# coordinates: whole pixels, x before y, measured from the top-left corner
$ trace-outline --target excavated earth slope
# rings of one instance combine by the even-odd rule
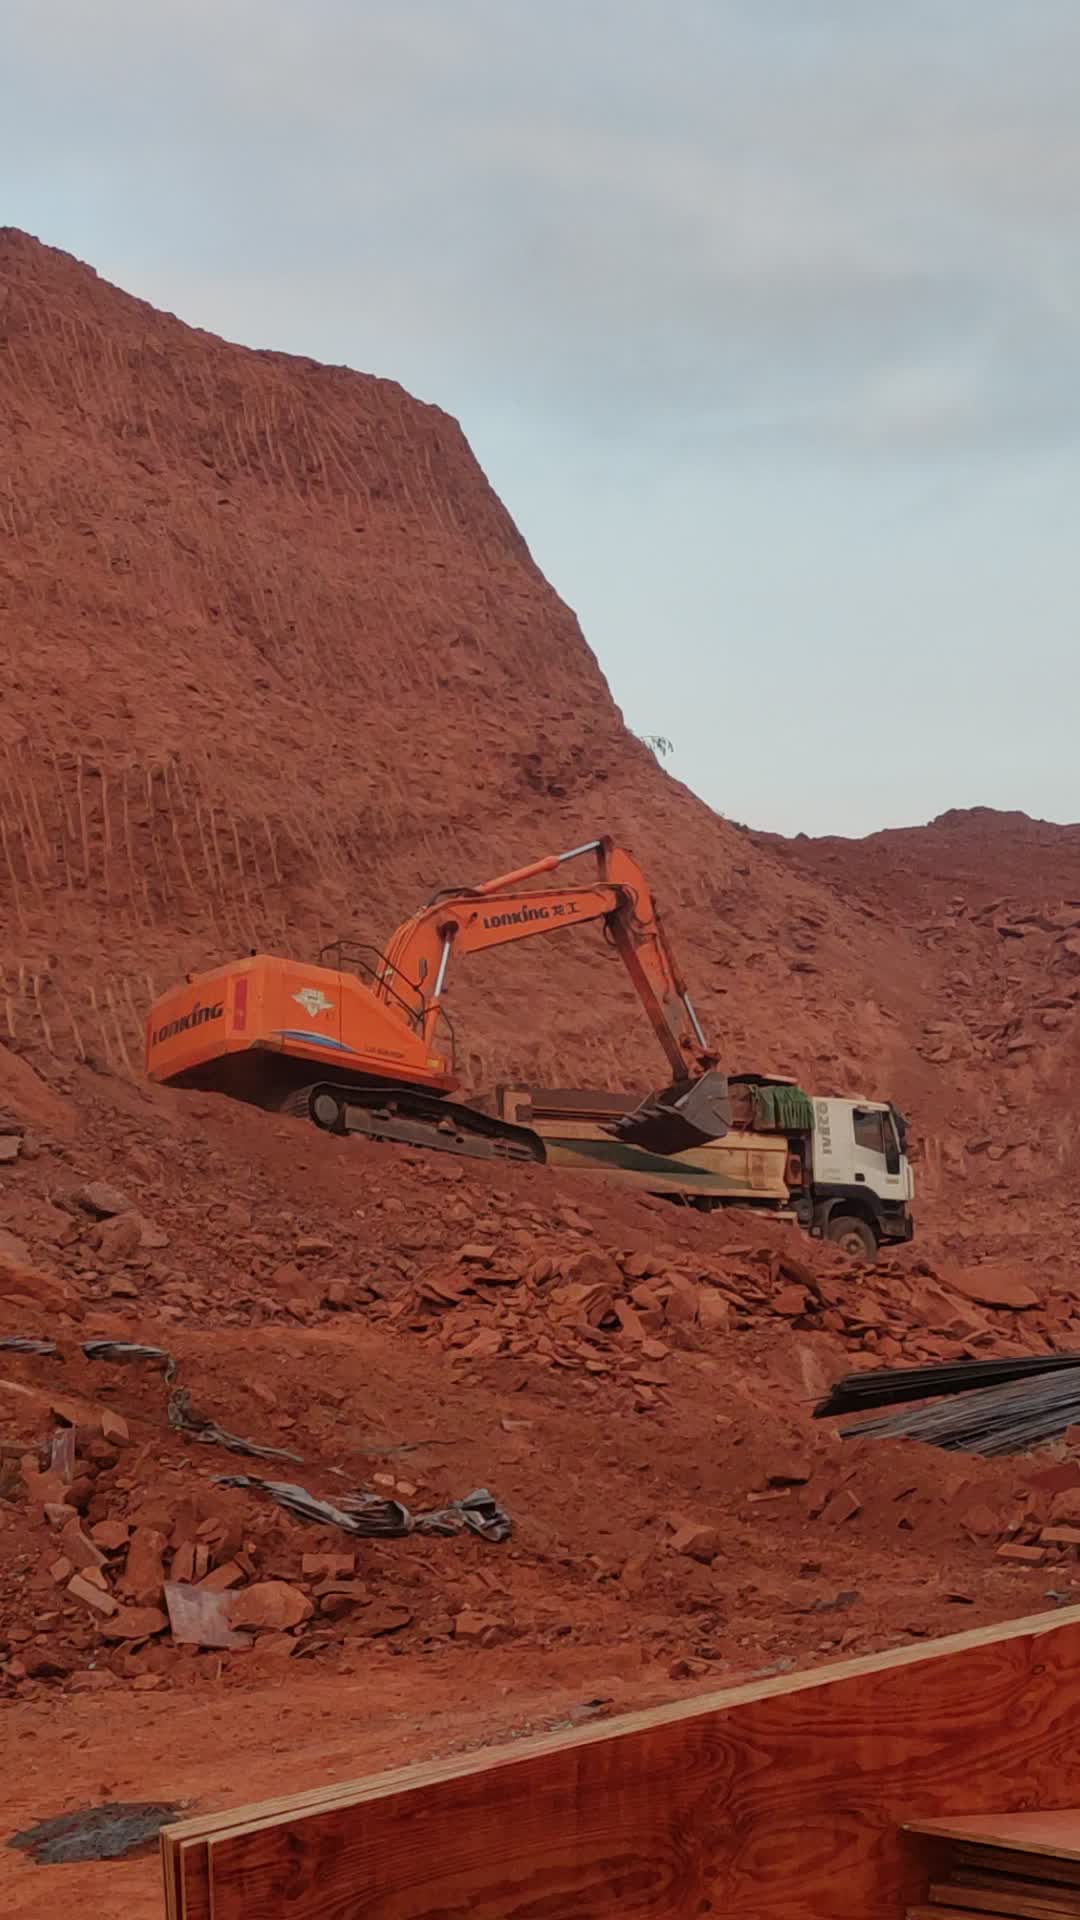
[[[573,617],[544,581],[453,422],[386,381],[226,345],[105,285],[87,268],[10,229],[0,233],[0,605],[6,672],[0,734],[0,1339],[43,1343],[0,1352],[0,1688],[23,1736],[10,1825],[112,1797],[227,1804],[774,1670],[1024,1612],[1074,1592],[1075,1548],[1039,1536],[1080,1520],[1080,1470],[1070,1446],[1014,1463],[945,1458],[909,1444],[844,1441],[809,1409],[830,1378],[854,1366],[1080,1345],[1072,1268],[1080,831],[976,812],[864,841],[784,842],[731,827],[670,779],[625,728]],[[253,944],[310,953],[339,930],[383,935],[422,898],[606,830],[626,839],[653,877],[702,1014],[731,1063],[792,1069],[818,1090],[888,1092],[912,1114],[919,1156],[919,1242],[868,1274],[782,1227],[588,1190],[538,1169],[493,1169],[316,1136],[297,1122],[140,1083],[140,1018],[155,987]],[[586,931],[463,968],[453,989],[462,1071],[478,1090],[501,1075],[642,1086],[662,1067],[614,956]],[[424,1512],[486,1485],[515,1525],[502,1545],[465,1533],[370,1540],[295,1518],[235,1474],[299,1483],[323,1501],[363,1492]],[[63,1869],[63,1892],[109,1920],[161,1912],[152,1861]],[[185,1646],[165,1614],[165,1590],[202,1583],[227,1595],[252,1644],[213,1652]],[[55,1914],[59,1873],[8,1854],[4,1911]],[[176,1364],[99,1350],[102,1338],[164,1350]],[[236,1453],[226,1435],[292,1456]]]
[[[544,580],[453,421],[389,381],[225,344],[116,290],[69,257],[11,229],[0,231],[0,606],[8,666],[0,719],[0,1031],[136,1073],[147,996],[179,973],[257,944],[309,954],[341,930],[379,938],[439,886],[471,882],[605,830],[627,839],[653,878],[707,1025],[731,1063],[793,1070],[822,1090],[886,1091],[911,1110],[923,1142],[924,1217],[1028,1232],[1075,1154],[1060,1100],[1036,1098],[1039,1087],[1067,1089],[1080,968],[1076,832],[979,815],[862,843],[782,843],[736,830],[670,779],[624,726],[575,619]],[[642,1086],[664,1068],[612,954],[590,930],[464,966],[453,983],[459,1062],[468,1087],[503,1076]]]
[[[911,969],[858,902],[825,895],[673,783],[623,724],[575,619],[543,579],[452,419],[385,380],[228,345],[117,291],[75,261],[9,229],[0,236],[3,618],[13,663],[1,712],[3,949],[9,1032],[137,1069],[140,1019],[151,987],[255,944],[311,953],[339,930],[383,937],[438,886],[472,882],[606,830],[627,839],[654,879],[706,1018],[732,1058],[842,1077],[859,1065],[892,1080],[905,1053]],[[472,1085],[511,1075],[650,1085],[664,1067],[612,955],[596,931],[475,962],[454,981],[461,1064]]]

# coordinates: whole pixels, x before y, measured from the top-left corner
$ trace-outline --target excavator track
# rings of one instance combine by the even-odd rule
[[[307,1119],[322,1130],[339,1134],[359,1134],[370,1139],[407,1145],[487,1161],[545,1163],[546,1155],[542,1139],[534,1131],[499,1120],[478,1110],[402,1088],[364,1087],[323,1081],[295,1090],[281,1103],[281,1112]]]

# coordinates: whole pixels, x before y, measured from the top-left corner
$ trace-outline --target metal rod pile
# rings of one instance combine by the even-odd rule
[[[1060,1368],[1000,1385],[987,1386],[929,1406],[857,1422],[844,1431],[843,1438],[861,1436],[914,1438],[939,1448],[988,1456],[1024,1453],[1061,1435],[1071,1426],[1080,1424],[1080,1374]]]
[[[1080,1366],[1080,1354],[1050,1354],[1038,1356],[939,1363],[935,1365],[868,1371],[846,1375],[834,1384],[827,1397],[816,1405],[813,1416],[818,1419],[913,1401],[956,1394]]]

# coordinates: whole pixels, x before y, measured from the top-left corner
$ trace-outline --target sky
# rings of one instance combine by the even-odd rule
[[[0,68],[0,219],[74,253],[132,292],[224,336],[389,376],[456,415],[547,576],[575,610],[632,729],[673,743],[665,765],[728,817],[787,833],[847,833],[921,822],[952,806],[993,805],[1062,821],[1080,818],[1077,487],[1080,483],[1080,5],[1063,0],[477,0],[5,0]]]

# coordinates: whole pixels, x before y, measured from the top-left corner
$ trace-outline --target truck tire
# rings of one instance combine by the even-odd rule
[[[878,1246],[874,1230],[865,1220],[853,1215],[837,1213],[830,1218],[825,1229],[825,1239],[852,1256],[872,1261],[877,1258]]]

